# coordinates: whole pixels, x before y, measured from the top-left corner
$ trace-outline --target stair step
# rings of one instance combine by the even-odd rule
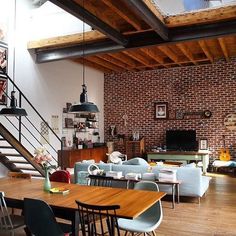
[[[0,146],[0,149],[14,149],[14,147],[10,146]]]
[[[23,162],[23,161],[27,163],[28,163],[26,159],[24,157],[20,156],[17,157],[13,156],[8,156],[7,159],[11,162],[19,162],[17,161]]]
[[[9,160],[9,162],[14,164],[14,163],[18,164],[16,163],[23,164],[27,164],[29,163],[25,160],[16,160],[12,161],[14,160]]]
[[[42,177],[40,173],[38,171],[34,170],[22,170],[23,173],[27,173],[32,175],[33,176],[38,177]]]
[[[21,157],[21,155],[20,154],[8,153],[0,153],[0,157],[3,156],[7,156],[5,157],[10,156],[17,156]]]
[[[5,141],[7,140],[1,137],[0,140],[1,141]]]

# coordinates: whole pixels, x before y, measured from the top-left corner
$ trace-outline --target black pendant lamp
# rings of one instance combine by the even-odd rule
[[[82,54],[83,62],[82,66],[83,76],[82,93],[80,95],[80,104],[75,104],[70,107],[69,112],[72,113],[97,113],[99,112],[98,108],[94,103],[90,102],[88,102],[87,90],[87,86],[85,84],[85,73],[84,56],[84,51],[85,47],[84,38],[84,19],[83,21],[83,35]],[[84,2],[83,0],[83,4],[84,6]]]
[[[15,91],[11,91],[11,96],[10,107],[6,107],[4,108],[0,111],[0,115],[9,116],[27,116],[27,111],[26,113],[25,109],[17,107],[17,101],[15,97]]]

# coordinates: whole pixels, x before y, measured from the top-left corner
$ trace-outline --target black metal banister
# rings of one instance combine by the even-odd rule
[[[58,161],[56,157],[57,153],[57,149],[47,140],[33,122],[33,119],[31,122],[30,117],[24,116],[24,120],[23,117],[19,116],[20,117],[15,116],[15,117],[18,121],[19,124],[16,124],[15,120],[12,120],[6,116],[5,117],[6,119],[12,126],[18,133],[18,140],[23,146],[22,142],[24,141],[28,142],[30,150],[31,148],[37,149],[36,148],[38,142],[42,147],[43,145],[37,134],[39,134],[41,138],[43,138],[48,145],[46,152],[52,156],[53,162],[55,161],[58,166]],[[28,108],[32,109],[31,112],[35,112],[38,117],[37,116],[37,121],[38,119],[45,124],[49,131],[51,131],[54,139],[52,140],[55,142],[59,141],[61,151],[63,148],[63,144],[61,139],[54,130],[50,127],[48,123],[36,109],[15,83],[14,80],[11,79],[7,73],[2,71],[1,75],[9,82],[10,82],[10,88],[13,87],[13,91],[17,91],[19,95],[18,96],[19,105],[17,105],[21,108],[22,107],[22,103],[26,104]],[[12,99],[12,97],[8,94],[9,92],[9,88],[8,90],[4,90],[2,89],[6,97],[6,99]],[[32,151],[31,155],[34,156],[33,152]],[[31,126],[33,129],[35,130],[31,130]],[[50,162],[48,164],[52,165]],[[1,67],[0,70],[1,72]]]
[[[47,126],[50,130],[61,143],[61,148],[62,146],[62,142],[61,140],[55,132],[48,124],[40,114],[35,108],[32,104],[23,93],[19,88],[9,76],[4,72],[3,72],[6,77],[10,80],[14,87],[18,90],[20,95],[24,98],[31,107],[41,119],[42,121],[46,123]]]

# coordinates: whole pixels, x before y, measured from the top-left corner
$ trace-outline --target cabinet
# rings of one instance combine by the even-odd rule
[[[84,160],[94,159],[97,164],[100,161],[107,162],[107,156],[106,154],[108,150],[107,151],[107,147],[103,146],[104,147],[99,147],[84,149],[77,149],[59,150],[58,153],[58,162],[62,169],[69,168],[74,168],[74,164],[77,162]]]
[[[134,141],[130,140],[126,141],[126,151],[127,159],[129,159],[135,157],[142,157],[144,155],[145,151],[145,145],[144,138],[139,139],[141,140]]]

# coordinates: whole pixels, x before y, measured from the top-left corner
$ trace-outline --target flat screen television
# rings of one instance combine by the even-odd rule
[[[196,138],[196,131],[194,130],[167,130],[166,133],[166,147],[168,151],[197,151],[198,149],[198,144]]]

